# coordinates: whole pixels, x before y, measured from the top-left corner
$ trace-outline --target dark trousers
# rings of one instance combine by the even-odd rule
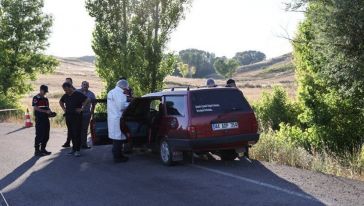
[[[82,120],[82,114],[75,114],[71,115],[66,115],[66,122],[68,130],[68,135],[69,133],[72,142],[73,150],[76,151],[80,151],[81,142],[81,138]]]
[[[114,159],[119,159],[123,157],[123,145],[124,141],[122,140],[113,140],[113,144],[112,151]]]
[[[91,114],[83,114],[82,122],[81,139],[81,146],[84,147],[88,146],[87,143],[87,139],[88,129],[90,124]]]
[[[67,137],[66,144],[70,144],[71,140],[71,133],[70,130],[71,132],[70,127],[67,122],[66,120],[67,132]]]
[[[43,151],[46,147],[47,143],[49,139],[50,127],[50,123],[48,117],[36,117],[36,128],[35,126],[36,132],[35,141],[35,145],[34,145],[36,149],[39,149],[39,146]]]

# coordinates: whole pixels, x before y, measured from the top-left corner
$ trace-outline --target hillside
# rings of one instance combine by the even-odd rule
[[[291,97],[295,97],[294,72],[291,53],[280,57],[279,57],[255,64],[239,68],[237,73],[234,77],[239,87],[244,93],[248,99],[253,101],[259,98],[263,91],[269,91],[273,85],[281,85],[285,87]],[[74,84],[76,88],[80,87],[82,81],[86,80],[90,82],[90,90],[94,91],[97,95],[101,94],[104,86],[101,80],[97,75],[94,64],[95,57],[91,56],[84,56],[86,57],[72,58],[56,58],[59,60],[60,64],[54,73],[50,74],[42,75],[34,82],[34,91],[25,96],[23,100],[23,104],[31,108],[31,100],[30,98],[36,94],[40,85],[45,84],[49,86],[49,90],[50,92],[48,96],[53,107],[58,107],[58,101],[63,93],[61,86],[67,76],[74,79]],[[169,76],[165,78],[166,87],[181,86],[204,86],[207,79],[191,79],[172,76]],[[219,85],[225,85],[225,79],[217,79],[216,82]]]
[[[276,85],[280,85],[284,87],[288,92],[291,97],[295,97],[296,84],[295,83],[294,66],[292,60],[292,54],[286,54],[281,56],[261,62],[255,64],[239,67],[236,73],[233,78],[237,83],[238,86],[250,100],[254,100],[258,99],[263,91],[267,91],[271,90],[272,86]],[[174,86],[204,86],[207,79],[193,79],[170,76],[165,79],[165,81],[169,87]],[[225,80],[215,75],[216,76],[215,80],[218,85],[225,85]]]
[[[60,98],[64,93],[62,87],[61,87],[67,77],[71,77],[74,81],[74,85],[76,88],[80,88],[81,82],[87,80],[90,84],[90,89],[98,95],[100,94],[103,89],[103,84],[101,80],[96,73],[94,64],[83,60],[79,58],[57,58],[60,63],[56,69],[54,73],[50,74],[40,75],[38,79],[34,83],[34,91],[25,96],[22,101],[24,105],[30,108],[31,106],[31,99],[34,95],[38,93],[39,86],[43,84],[48,85],[49,89],[49,93],[48,97],[50,101],[51,106],[58,108],[58,102]]]

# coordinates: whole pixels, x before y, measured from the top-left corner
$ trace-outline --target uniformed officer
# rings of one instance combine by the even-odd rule
[[[46,96],[45,96],[48,91],[48,87],[45,85],[41,85],[39,94],[33,97],[33,100],[32,105],[34,109],[36,128],[35,126],[36,131],[35,142],[35,156],[39,156],[50,155],[51,153],[46,150],[47,143],[49,139],[50,125],[49,119],[49,115],[52,113],[49,107],[49,102]]]

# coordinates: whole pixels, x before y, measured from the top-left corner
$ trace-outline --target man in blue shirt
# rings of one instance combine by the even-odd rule
[[[81,148],[84,149],[90,149],[90,148],[87,143],[87,138],[88,130],[90,123],[91,115],[94,113],[95,107],[96,98],[94,93],[93,92],[89,90],[89,82],[85,81],[83,81],[81,85],[81,89],[77,90],[82,93],[90,99],[90,103],[86,105],[83,111],[82,123],[81,138]]]

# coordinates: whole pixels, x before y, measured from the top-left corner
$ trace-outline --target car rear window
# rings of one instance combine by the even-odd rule
[[[215,114],[234,111],[252,111],[250,106],[245,98],[239,90],[229,90],[225,89],[217,90],[211,89],[209,90],[205,90],[195,91],[191,92],[191,97],[192,113],[196,115]]]

